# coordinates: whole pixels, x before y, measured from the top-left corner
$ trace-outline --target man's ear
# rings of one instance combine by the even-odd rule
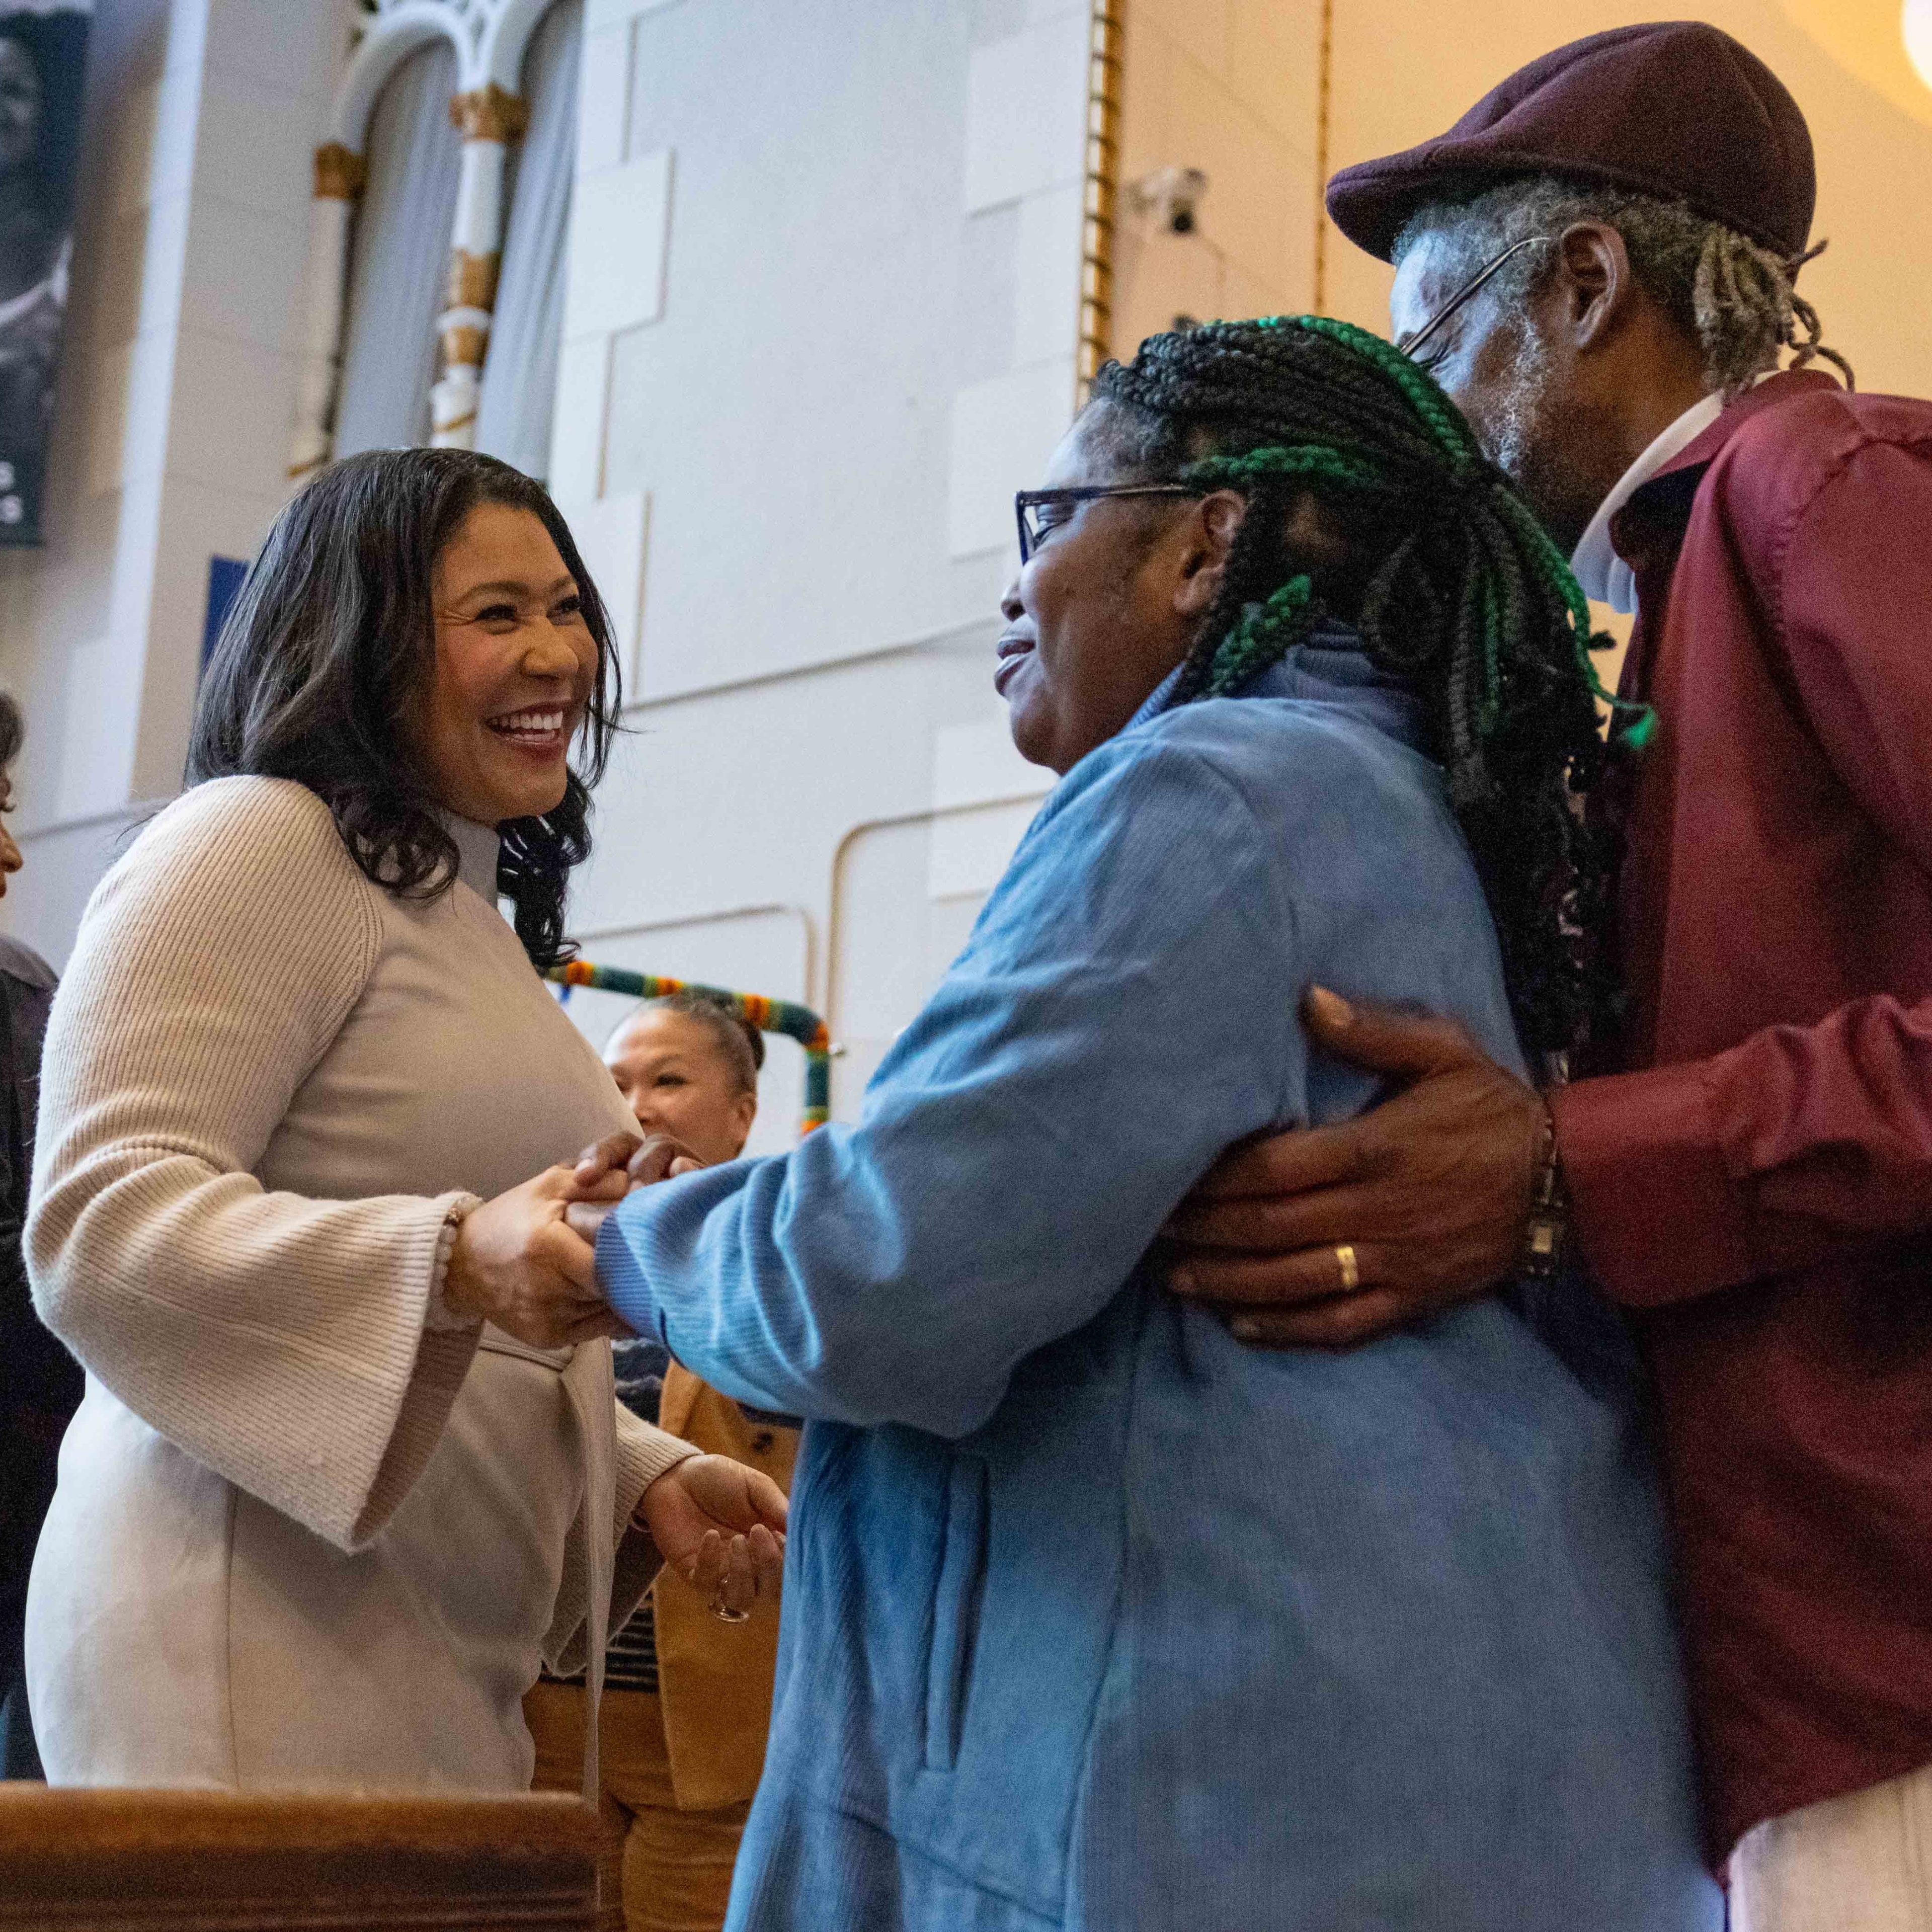
[[[1181,574],[1174,590],[1174,608],[1180,614],[1196,618],[1205,614],[1219,594],[1229,554],[1247,508],[1246,500],[1232,490],[1215,491],[1202,500],[1186,526],[1186,547],[1181,560]]]
[[[1600,346],[1626,320],[1636,290],[1624,237],[1613,225],[1598,220],[1585,220],[1572,224],[1559,238],[1561,265],[1568,299],[1565,321],[1575,348],[1580,352]]]

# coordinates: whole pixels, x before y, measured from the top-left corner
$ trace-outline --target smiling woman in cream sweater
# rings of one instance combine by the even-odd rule
[[[784,1502],[768,1480],[639,1424],[615,1404],[607,1336],[622,1331],[596,1291],[588,1250],[562,1221],[568,1175],[547,1167],[629,1117],[613,1082],[532,970],[560,955],[564,884],[587,849],[587,788],[566,761],[579,733],[592,778],[602,769],[616,697],[607,623],[565,526],[537,485],[487,458],[421,449],[365,455],[323,472],[282,515],[239,598],[203,688],[188,792],[149,825],[91,902],[50,1029],[28,1254],[40,1310],[89,1371],[32,1581],[28,1634],[30,1697],[55,1782],[492,1790],[527,1786],[532,1753],[519,1705],[542,1663],[591,1664],[664,1558],[704,1580],[729,1607],[775,1574]]]

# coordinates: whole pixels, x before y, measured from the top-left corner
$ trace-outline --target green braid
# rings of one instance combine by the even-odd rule
[[[1207,458],[1188,466],[1180,480],[1208,489],[1249,482],[1264,476],[1300,477],[1327,482],[1337,488],[1374,490],[1386,488],[1384,479],[1372,464],[1337,448],[1311,444],[1291,448],[1278,446],[1261,448],[1243,455]]]
[[[1450,459],[1466,466],[1465,473],[1472,473],[1482,466],[1484,460],[1466,421],[1422,367],[1388,340],[1336,318],[1314,316],[1297,318],[1270,318],[1270,326],[1298,326],[1330,340],[1369,362],[1400,392],[1415,414],[1428,426],[1438,446]]]
[[[1199,695],[1220,696],[1233,692],[1280,658],[1319,622],[1322,615],[1309,578],[1298,574],[1270,594],[1266,600],[1246,606],[1197,674]],[[1334,448],[1318,444],[1266,447],[1239,455],[1208,457],[1186,466],[1180,480],[1203,490],[1252,485],[1264,479],[1296,478],[1340,491],[1372,493],[1384,487],[1374,466]]]
[[[1598,679],[1592,653],[1610,642],[1608,638],[1594,633],[1586,596],[1568,563],[1534,514],[1520,498],[1510,492],[1499,504],[1547,584],[1561,598],[1568,613],[1577,660],[1588,682],[1594,698],[1613,712],[1634,714],[1622,734],[1634,748],[1640,750],[1653,734],[1656,723],[1654,712],[1648,704],[1621,698],[1607,690]]]
[[[1298,327],[1328,338],[1371,362],[1388,378],[1429,428],[1461,480],[1474,481],[1488,468],[1466,422],[1427,373],[1414,360],[1389,342],[1343,320],[1324,316],[1263,318],[1256,326],[1269,328]],[[1602,686],[1592,654],[1607,640],[1594,634],[1586,596],[1562,553],[1526,505],[1512,495],[1504,510],[1517,524],[1521,538],[1568,610],[1576,658],[1596,700],[1612,711],[1635,714],[1626,734],[1638,748],[1647,742],[1654,727],[1654,715],[1648,706],[1621,699]],[[1493,668],[1496,644],[1492,636],[1486,644],[1486,661]]]
[[[1198,325],[1147,340],[1131,364],[1108,364],[1093,385],[1095,402],[1118,412],[1108,428],[1132,472],[1246,498],[1214,602],[1182,666],[1171,704],[1234,693],[1316,632],[1328,618],[1312,581],[1290,556],[1283,534],[1296,502],[1306,494],[1332,508],[1368,576],[1350,620],[1370,659],[1423,699],[1450,790],[1497,924],[1514,1012],[1532,1052],[1569,1052],[1584,1045],[1606,1019],[1612,991],[1600,940],[1609,898],[1610,847],[1581,808],[1603,768],[1597,702],[1640,714],[1625,740],[1642,742],[1644,710],[1610,698],[1594,674],[1588,605],[1561,553],[1480,448],[1466,420],[1425,370],[1383,340],[1334,318],[1276,316],[1257,322]]]
[[[1311,580],[1304,574],[1289,579],[1264,602],[1250,605],[1216,650],[1203,695],[1216,698],[1237,691],[1264,669],[1277,662],[1312,628],[1310,620],[1316,609]]]

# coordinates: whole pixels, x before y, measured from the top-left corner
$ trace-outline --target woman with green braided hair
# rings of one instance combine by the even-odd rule
[[[1145,1259],[1177,1202],[1229,1143],[1270,1127],[1348,1118],[1372,1097],[1368,1078],[1312,1052],[1296,1015],[1309,982],[1454,1015],[1504,1064],[1575,1045],[1591,1024],[1601,868],[1580,809],[1598,758],[1585,612],[1565,571],[1432,384],[1381,342],[1336,322],[1210,324],[1150,340],[1130,365],[1110,368],[1022,511],[1022,570],[1006,596],[998,675],[1022,752],[1063,774],[944,982],[878,1070],[858,1123],[827,1126],[790,1153],[635,1190],[597,1232],[598,1275],[622,1318],[736,1399],[808,1418],[794,1498],[778,1694],[764,1775],[743,1842],[728,1924],[742,1932],[1712,1932],[1721,1907],[1700,1865],[1666,1562],[1622,1352],[1560,1283],[1540,1282],[1348,1354],[1254,1351],[1160,1287]]]
[[[1610,987],[1598,958],[1609,859],[1580,808],[1602,760],[1594,700],[1614,704],[1595,678],[1588,604],[1567,563],[1520,497],[1481,454],[1462,418],[1422,369],[1389,344],[1342,321],[1310,316],[1212,326],[1152,338],[1132,366],[1109,365],[1095,386],[1124,454],[1138,471],[1234,494],[1247,507],[1217,592],[1164,703],[1237,692],[1321,630],[1334,607],[1351,620],[1364,656],[1386,676],[1426,696],[1429,747],[1447,771],[1449,797],[1471,847],[1498,928],[1510,999],[1524,1044],[1539,1058],[1582,1046]],[[1300,549],[1285,548],[1281,534],[1292,510],[1303,518]]]

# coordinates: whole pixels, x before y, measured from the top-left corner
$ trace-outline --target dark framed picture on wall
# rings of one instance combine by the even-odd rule
[[[83,69],[92,5],[40,0],[0,0],[0,545],[32,545],[41,542],[42,491],[68,292]]]

